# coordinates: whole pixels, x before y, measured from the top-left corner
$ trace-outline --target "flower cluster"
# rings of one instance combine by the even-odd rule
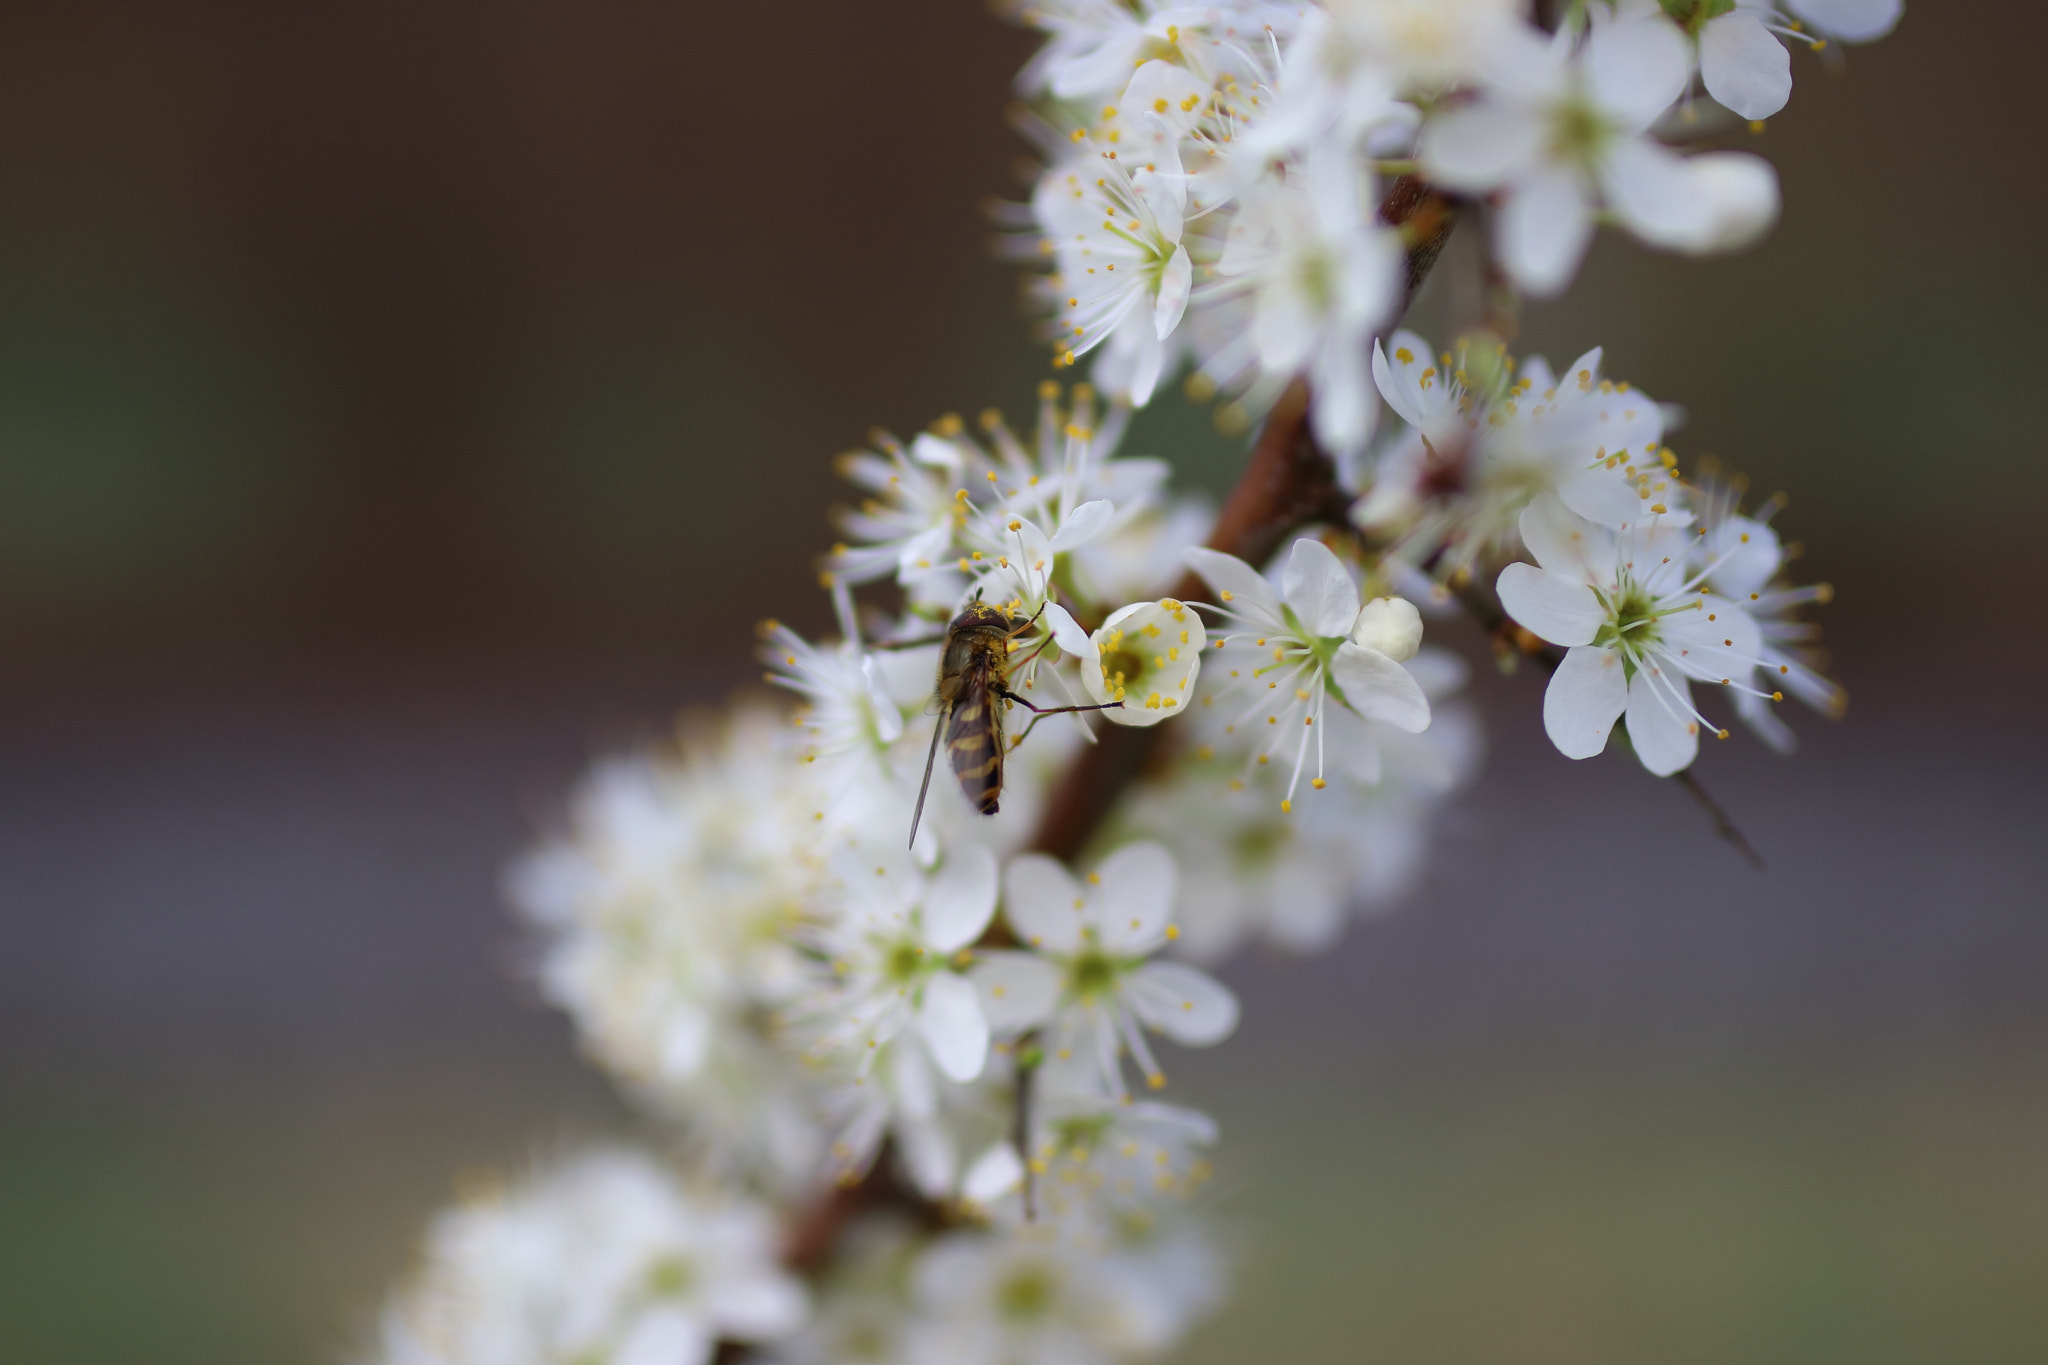
[[[1354,913],[1388,907],[1424,874],[1435,814],[1477,772],[1482,746],[1464,658],[1424,635],[1461,612],[1485,627],[1501,666],[1548,665],[1543,725],[1568,758],[1602,753],[1621,721],[1632,753],[1660,776],[1692,764],[1715,692],[1775,749],[1791,747],[1779,703],[1843,708],[1801,609],[1831,592],[1790,582],[1773,501],[1744,512],[1744,485],[1704,463],[1689,479],[1668,440],[1678,413],[1605,372],[1598,348],[1558,371],[1482,329],[1440,349],[1396,324],[1407,276],[1434,256],[1379,212],[1384,179],[1417,176],[1447,215],[1488,221],[1491,285],[1544,294],[1568,282],[1597,220],[1682,252],[1739,245],[1775,217],[1776,179],[1753,155],[1675,147],[1703,118],[1693,85],[1743,120],[1774,114],[1789,93],[1789,51],[1877,37],[1899,17],[1886,0],[1571,0],[1542,27],[1513,0],[1358,0],[1170,6],[1147,0],[1037,0],[1021,15],[1050,37],[1024,74],[1048,164],[1018,225],[1057,323],[1061,364],[1095,353],[1094,384],[1043,383],[1031,426],[945,416],[906,442],[881,432],[838,465],[857,493],[821,566],[831,638],[763,623],[766,694],[687,723],[674,741],[596,766],[560,826],[508,878],[540,989],[663,1136],[662,1154],[601,1148],[441,1219],[367,1358],[388,1365],[693,1365],[744,1350],[771,1361],[1095,1365],[1158,1356],[1218,1302],[1224,1273],[1203,1221],[1216,1122],[1169,1097],[1174,1048],[1221,1044],[1239,1024],[1239,1000],[1211,971],[1252,941],[1303,954],[1329,948]],[[1299,382],[1226,511],[1169,488],[1170,463],[1120,452],[1131,412],[1185,366],[1249,411]]]
[[[1597,222],[1613,222],[1652,247],[1697,254],[1736,248],[1762,235],[1778,216],[1778,182],[1767,161],[1743,152],[1678,150],[1714,122],[1700,118],[1696,87],[1743,120],[1761,121],[1784,107],[1792,88],[1789,43],[1802,50],[1882,37],[1899,19],[1900,0],[1572,0],[1551,32],[1537,27],[1518,0],[1337,0],[1321,5],[1252,0],[1189,6],[1154,0],[1022,0],[1018,16],[1050,37],[1019,81],[1046,164],[1028,206],[1008,214],[1019,256],[1044,262],[1037,284],[1061,363],[1095,353],[1095,379],[1107,391],[1141,406],[1176,369],[1192,364],[1197,388],[1232,393],[1256,411],[1298,375],[1311,384],[1316,435],[1339,456],[1362,450],[1374,427],[1368,343],[1402,305],[1403,237],[1377,213],[1389,177],[1417,173],[1442,190],[1487,201],[1495,259],[1512,284],[1532,294],[1556,294],[1572,280]]]

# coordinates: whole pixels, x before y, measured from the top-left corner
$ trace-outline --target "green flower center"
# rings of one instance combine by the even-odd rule
[[[1075,999],[1086,1002],[1114,992],[1125,965],[1106,953],[1094,948],[1086,948],[1069,962],[1067,973],[1067,991]]]
[[[1593,642],[1598,647],[1617,649],[1622,658],[1626,677],[1633,679],[1635,658],[1657,642],[1661,615],[1654,600],[1641,586],[1624,582],[1617,598],[1609,602],[1610,620],[1600,627]]]
[[[1549,132],[1550,147],[1556,159],[1588,166],[1595,164],[1615,131],[1604,114],[1584,98],[1574,97],[1562,102],[1552,111]]]
[[[695,1269],[688,1261],[678,1257],[667,1257],[656,1263],[649,1271],[647,1283],[649,1292],[653,1297],[667,1298],[679,1296],[687,1292],[696,1281]]]
[[[1026,1321],[1042,1317],[1052,1302],[1055,1288],[1050,1276],[1040,1267],[1028,1267],[1014,1273],[1001,1282],[996,1291],[996,1303],[1000,1314],[1010,1321]]]
[[[1248,826],[1237,832],[1232,841],[1232,851],[1240,866],[1249,869],[1262,868],[1274,862],[1289,840],[1292,832],[1291,827],[1268,823]]]
[[[918,980],[924,970],[926,954],[920,946],[908,939],[892,945],[885,954],[883,961],[883,974],[888,981],[897,985],[906,985]]]
[[[1659,0],[1665,14],[1689,34],[1697,35],[1707,22],[1731,11],[1735,6],[1735,0]]]
[[[1100,662],[1104,673],[1104,679],[1112,694],[1116,695],[1126,688],[1135,686],[1148,670],[1149,662],[1146,657],[1128,648],[1116,648],[1102,654]]]
[[[1087,1116],[1066,1119],[1052,1125],[1055,1146],[1059,1151],[1079,1155],[1090,1151],[1103,1139],[1111,1124],[1109,1116]]]

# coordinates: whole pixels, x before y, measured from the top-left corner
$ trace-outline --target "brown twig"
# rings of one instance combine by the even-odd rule
[[[1673,775],[1672,780],[1687,791],[1709,817],[1718,835],[1734,846],[1755,870],[1763,871],[1766,866],[1765,860],[1719,803],[1705,788],[1688,767]]]

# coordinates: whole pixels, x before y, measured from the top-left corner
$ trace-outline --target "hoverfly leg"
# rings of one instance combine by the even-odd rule
[[[1007,686],[998,685],[991,689],[1000,697],[1022,705],[1034,713],[1034,717],[1069,713],[1121,709],[1124,703],[1118,702],[1099,704],[1076,705],[1047,708],[1041,707],[1010,690]]]

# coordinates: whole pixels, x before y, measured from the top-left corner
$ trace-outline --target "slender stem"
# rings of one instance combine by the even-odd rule
[[[1022,1179],[1022,1202],[1026,1222],[1036,1221],[1035,1179],[1031,1164],[1031,1104],[1037,1067],[1031,1056],[1037,1045],[1037,1034],[1033,1032],[1023,1036],[1013,1050],[1016,1060],[1013,1132],[1012,1139],[1018,1158],[1025,1164]]]
[[[1671,779],[1687,791],[1710,818],[1718,835],[1728,842],[1757,870],[1765,870],[1765,860],[1719,803],[1705,788],[1689,768],[1678,771]]]

